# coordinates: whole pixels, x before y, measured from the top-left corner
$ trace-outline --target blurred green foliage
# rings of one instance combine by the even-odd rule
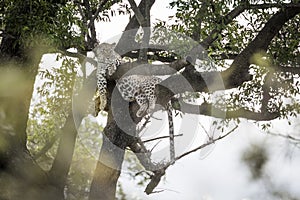
[[[5,30],[9,34],[18,34],[19,39],[15,45],[21,44],[25,49],[34,47],[42,42],[46,45],[58,48],[70,47],[74,47],[79,45],[83,46],[84,42],[84,38],[82,38],[78,27],[82,27],[82,23],[79,17],[74,5],[68,1],[65,1],[61,3],[43,0],[32,0],[28,1],[18,0],[3,0],[1,3],[0,15],[1,29]]]

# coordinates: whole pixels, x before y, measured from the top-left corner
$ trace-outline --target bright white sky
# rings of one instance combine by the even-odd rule
[[[166,191],[148,196],[143,193],[144,188],[137,187],[135,182],[129,179],[125,171],[122,175],[122,184],[126,192],[130,194],[129,197],[138,197],[144,200],[154,200],[158,199],[163,200],[180,200],[184,199],[191,200],[271,200],[275,199],[267,196],[266,189],[262,181],[250,181],[250,174],[245,165],[241,161],[242,152],[253,144],[261,144],[266,147],[270,156],[268,163],[265,169],[267,174],[278,188],[291,192],[295,197],[300,197],[299,185],[300,175],[299,171],[300,161],[300,156],[299,149],[289,148],[285,140],[266,135],[250,122],[243,120],[238,129],[228,137],[216,143],[215,148],[204,159],[200,159],[200,153],[193,154],[181,160],[167,170],[165,182],[163,180],[156,190],[164,190]],[[276,121],[277,126],[274,126],[274,130],[280,131],[280,127],[285,127],[287,132],[292,134],[292,127],[288,127],[287,123]],[[203,135],[203,132],[198,133]]]
[[[154,200],[158,199],[163,200],[230,200],[247,200],[274,199],[266,196],[266,189],[263,182],[250,181],[250,174],[246,167],[241,161],[242,152],[253,144],[258,143],[262,144],[267,147],[271,156],[266,168],[268,175],[274,183],[276,187],[286,190],[295,196],[300,198],[300,175],[299,171],[300,161],[300,153],[299,149],[292,151],[289,158],[287,151],[287,144],[284,139],[267,136],[254,125],[250,122],[244,120],[238,129],[228,137],[218,142],[212,152],[204,159],[200,159],[200,154],[196,153],[184,158],[169,169],[166,174],[166,179],[160,183],[157,189],[166,191],[148,196],[142,191],[146,188],[141,187],[137,187],[136,183],[128,178],[126,172],[122,173],[122,185],[129,198],[132,197],[145,200]],[[118,16],[111,19],[111,22],[100,23],[97,27],[98,37],[101,42],[108,40],[113,36],[121,34],[125,27],[128,21],[128,16]],[[151,11],[152,21],[156,19],[167,20],[169,16],[175,13],[167,8],[169,1],[157,0]],[[277,132],[285,131],[281,133],[292,133],[294,127],[289,125],[285,122],[279,122],[273,123],[274,128]],[[201,117],[201,121],[207,121],[207,118]],[[199,128],[199,134],[205,134],[200,130]],[[298,119],[294,119],[296,124]]]
[[[122,15],[120,16],[112,17],[111,22],[108,22],[100,23],[96,28],[98,34],[97,36],[101,43],[102,42],[103,42],[110,39],[114,36],[121,34],[124,30],[129,20],[129,16],[126,16]],[[155,4],[153,6],[151,10],[151,19],[153,23],[156,19],[164,20],[167,20],[169,16],[174,14],[176,12],[173,10],[167,9],[169,1],[165,0],[157,0]],[[141,1],[139,0],[135,2],[138,4]]]

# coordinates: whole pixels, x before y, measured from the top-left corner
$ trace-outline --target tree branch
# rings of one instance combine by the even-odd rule
[[[252,5],[242,4],[238,6],[224,17],[222,21],[223,22],[218,24],[224,26],[219,26],[211,32],[207,38],[206,38],[190,52],[191,57],[195,57],[198,53],[204,49],[208,48],[217,38],[218,33],[222,31],[224,27],[230,23],[239,15],[247,9],[251,9],[279,7],[284,7],[285,9],[279,12],[273,16],[257,36],[248,46],[242,53],[238,55],[234,55],[230,57],[236,61],[232,64],[230,69],[222,72],[222,76],[227,84],[226,87],[231,88],[236,87],[240,85],[245,81],[251,80],[252,77],[248,75],[248,68],[251,63],[248,62],[254,52],[265,49],[266,50],[271,41],[281,28],[287,21],[295,16],[299,11],[299,3],[292,3],[290,4],[266,4]],[[176,69],[179,70],[185,67],[188,63],[185,57],[181,59],[176,61]],[[240,67],[240,71],[233,74],[235,75],[229,76],[229,72],[233,71],[232,70],[233,66],[237,65],[238,62],[240,66],[247,66],[245,67]],[[258,45],[259,43],[264,44],[264,48]],[[226,57],[226,55],[222,55],[222,59]],[[194,60],[191,60],[190,63],[194,63]],[[235,76],[242,72],[240,76]],[[274,30],[273,27],[277,27]],[[178,65],[179,62],[182,65]],[[169,65],[172,67],[172,64]]]
[[[141,142],[145,143],[150,142],[157,140],[163,139],[170,138],[170,136],[162,136],[160,137],[154,138],[147,140]],[[183,134],[177,134],[179,135],[174,135],[174,137],[183,136]]]
[[[145,27],[146,27],[146,20],[145,18],[138,7],[137,6],[134,0],[128,0],[128,3],[129,1],[131,7],[134,12],[136,18],[140,26]]]
[[[138,158],[140,162],[147,171],[153,171],[151,172],[158,170],[163,165],[159,164],[154,164],[151,160],[151,152],[147,150],[147,149],[144,144],[140,139],[141,138],[137,138],[135,142],[130,145],[129,146],[132,151],[133,152],[134,152],[137,157]]]
[[[216,28],[210,33],[208,37],[203,40],[200,44],[204,49],[207,49],[218,37],[218,33],[220,33],[223,29],[227,25],[233,21],[233,19],[234,19],[246,9],[246,8],[245,4],[242,4],[238,6],[222,18],[222,22],[219,22],[218,25],[224,25],[222,26],[215,26],[219,28]]]
[[[300,8],[300,3],[264,3],[262,4],[252,4],[248,6],[247,5],[247,9],[261,9],[278,8]]]
[[[89,26],[90,28],[91,24],[95,22],[95,20],[98,16],[100,12],[102,12],[105,5],[109,0],[102,0],[99,4],[99,5],[95,13],[94,13],[92,18],[91,19],[90,24],[89,22]],[[113,4],[117,2],[115,1],[113,1]]]
[[[234,128],[225,134],[216,138],[212,139],[214,138],[211,139],[206,143],[200,146],[185,153],[184,153],[181,155],[175,158],[177,160],[178,160],[190,154],[200,150],[200,149],[204,149],[203,148],[212,144],[219,140],[220,140],[226,137],[235,131],[238,127],[238,126],[237,124]]]
[[[221,73],[224,78],[224,83],[226,88],[235,87],[239,86],[245,81],[251,80],[252,77],[248,74],[249,66],[254,62],[251,59],[254,53],[261,51],[267,51],[267,49],[272,40],[286,22],[291,19],[300,12],[300,7],[295,7],[291,8],[288,8],[281,10],[271,17],[269,21],[265,25],[252,42],[250,42],[248,46],[235,58],[229,69],[228,69]]]
[[[125,29],[117,45],[116,46],[115,51],[121,55],[122,55],[132,50],[140,47],[135,41],[135,37],[139,27],[140,27],[140,25],[137,19],[136,15],[134,15],[130,20]],[[146,16],[147,12],[147,11],[148,8],[150,10],[153,5],[155,2],[155,0],[142,0],[139,5],[138,8],[139,9],[142,16]],[[147,10],[146,8],[147,7],[148,7]]]
[[[151,152],[147,150],[142,141],[138,138],[136,142],[130,145],[130,148],[135,154],[145,169],[145,170],[153,172],[153,175],[150,177],[151,179],[147,186],[145,190],[146,194],[151,194],[155,188],[159,183],[161,179],[161,177],[165,174],[165,170],[166,170],[165,164],[159,164],[161,163],[154,164],[151,160]]]
[[[36,160],[49,151],[49,149],[51,149],[56,141],[58,140],[61,135],[61,133],[59,133],[55,135],[51,138],[50,139],[40,151],[34,154],[33,155],[33,159]]]
[[[286,135],[278,133],[267,132],[267,134],[269,134],[273,136],[276,136],[284,138],[292,141],[296,143],[300,144],[300,138],[298,138],[294,136],[288,134]]]
[[[61,136],[56,155],[51,168],[49,172],[51,183],[56,186],[58,190],[62,193],[66,182],[67,180],[67,176],[71,165],[73,153],[74,152],[75,144],[77,133],[76,127],[74,122],[73,115],[72,111],[70,111],[65,123],[64,127],[62,128],[62,132]]]
[[[271,67],[275,69],[274,70],[281,72],[286,72],[294,74],[300,74],[300,67],[293,67],[277,66],[273,66]]]
[[[200,105],[196,105],[188,104],[184,102],[180,102],[180,103],[184,109],[185,110],[181,110],[181,107],[175,109],[183,112],[186,113],[211,116],[218,118],[234,119],[237,118],[244,118],[257,121],[267,121],[275,119],[281,116],[278,112],[271,112],[264,110],[260,112],[251,111],[244,108],[238,108],[234,110],[227,111],[223,109],[215,107],[213,105],[206,103],[204,103]]]
[[[223,29],[227,25],[230,23],[238,16],[243,12],[246,10],[255,9],[259,9],[278,8],[300,8],[300,3],[294,3],[286,4],[278,3],[262,4],[252,5],[254,4],[249,5],[248,3],[242,3],[242,4],[238,6],[222,18],[222,22],[217,23],[224,26],[216,26],[219,27],[215,29],[209,34],[210,35],[206,38],[201,42],[200,41],[200,45],[206,49],[218,38],[218,33],[220,33]]]
[[[147,186],[145,190],[146,194],[150,194],[154,192],[153,191],[159,183],[161,179],[161,178],[165,173],[166,169],[174,163],[170,162],[165,164],[164,165],[164,166],[158,170],[154,171],[154,173],[151,177],[151,180]],[[226,137],[235,131],[238,127],[239,126],[235,126],[234,128],[225,134],[216,138],[211,138],[207,143],[203,144],[198,147],[187,152],[175,158],[175,162],[176,161],[190,154],[198,151],[203,148],[212,144],[219,140],[220,140]]]

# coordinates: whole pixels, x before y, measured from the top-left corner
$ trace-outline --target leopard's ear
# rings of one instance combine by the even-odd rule
[[[100,46],[100,41],[98,40],[94,43],[93,48],[96,48],[99,44]]]

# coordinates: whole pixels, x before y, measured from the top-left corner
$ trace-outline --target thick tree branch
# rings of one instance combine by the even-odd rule
[[[165,57],[166,56],[161,56],[157,54],[153,54],[155,55],[147,55],[147,59],[152,60],[163,62],[166,63],[164,62],[171,63],[169,62],[173,62],[177,59],[173,56]],[[126,56],[132,58],[137,58],[135,59],[139,58],[139,53],[131,52],[129,52],[121,56]],[[147,50],[150,52],[150,49]]]
[[[140,47],[139,52],[138,61],[145,62],[147,61],[147,55],[149,44],[151,32],[150,29],[150,11],[149,2],[146,2],[145,5],[145,13],[144,15],[141,13],[134,0],[128,0],[135,14],[136,18],[140,25],[143,29],[143,36],[142,43]]]
[[[254,10],[261,9],[278,8],[283,8],[281,9],[288,8],[300,8],[300,3],[264,3],[262,4],[251,4],[247,6],[247,9],[256,9]]]
[[[85,14],[89,23],[87,24],[87,28],[90,30],[86,32],[87,40],[87,48],[89,49],[93,49],[96,44],[97,44],[96,33],[94,17],[92,11],[91,7],[90,2],[89,0],[83,0],[83,1],[85,8]]]
[[[146,2],[145,7],[146,12],[145,13],[145,23],[142,25],[141,26],[143,29],[143,36],[141,48],[139,51],[139,61],[148,63],[147,56],[150,39],[151,35],[151,31],[150,26],[151,28],[150,16],[150,12],[151,6],[149,6],[149,2]]]
[[[65,186],[65,184],[67,180],[67,176],[71,165],[75,144],[77,133],[76,127],[74,123],[73,114],[70,110],[70,113],[63,128],[62,127],[62,132],[57,152],[55,159],[54,159],[52,167],[49,172],[51,178],[50,179],[51,183],[56,186],[58,190],[62,193]]]
[[[103,142],[100,153],[96,168],[94,174],[93,180],[91,184],[91,189],[89,195],[89,200],[115,200],[116,188],[117,184],[121,171],[122,164],[124,157],[125,149],[128,141],[123,137],[125,136],[114,121],[110,121],[112,120],[111,114],[109,114],[108,125],[105,127],[104,132]]]
[[[222,18],[222,22],[219,22],[218,24],[223,26],[216,26],[219,27],[215,29],[209,34],[210,35],[206,38],[201,42],[200,41],[200,45],[206,49],[207,48],[218,38],[218,33],[220,33],[223,29],[227,25],[230,23],[238,16],[243,12],[246,10],[255,9],[255,10],[259,9],[278,8],[300,8],[300,3],[296,3],[284,4],[280,3],[268,4],[269,3],[263,4],[257,4],[255,5],[246,3],[242,3],[242,4],[238,6]]]
[[[270,112],[266,110],[264,110],[260,112],[251,111],[244,108],[238,108],[235,110],[226,111],[225,105],[224,108],[218,108],[208,103],[204,103],[199,106],[200,105],[193,105],[182,102],[180,103],[183,107],[184,105],[184,110],[181,110],[181,107],[176,108],[176,110],[179,110],[185,113],[186,113],[211,116],[213,117],[220,118],[232,119],[237,118],[244,118],[257,121],[267,121],[275,119],[281,116],[278,112]]]
[[[155,188],[159,183],[161,179],[161,178],[165,173],[166,168],[166,164],[158,163],[159,164],[154,164],[151,160],[151,152],[147,150],[142,141],[138,138],[137,138],[136,142],[130,145],[130,148],[135,154],[139,160],[140,162],[147,171],[149,171],[153,172],[153,175],[151,175],[151,179],[147,186],[145,190],[146,194],[151,194]],[[169,166],[168,163],[167,166]]]
[[[235,87],[241,85],[244,81],[251,80],[251,77],[248,72],[250,64],[254,62],[250,60],[254,54],[261,51],[266,52],[268,47],[272,40],[286,22],[291,19],[300,12],[300,7],[295,7],[291,8],[288,8],[281,10],[271,17],[269,21],[265,25],[252,42],[250,42],[248,46],[237,56],[232,64],[228,70],[222,72],[222,77],[224,77],[225,88]]]
[[[123,34],[122,34],[121,38],[115,48],[116,52],[122,55],[134,49],[138,49],[141,47],[135,41],[136,34],[140,26],[139,21],[138,21],[136,16],[134,15],[130,20],[125,29]],[[147,16],[147,11],[148,13],[155,2],[155,0],[142,0],[139,5],[138,8],[139,9],[142,16]]]
[[[147,11],[146,9],[146,5],[148,2],[148,9],[152,9],[151,8],[155,2],[155,0],[142,0],[139,5],[138,8],[139,9],[142,16],[146,16],[145,15]],[[128,31],[134,29],[138,29],[140,25],[136,17],[137,16],[133,16],[130,20],[125,29],[125,31]]]
[[[128,0],[128,3],[129,1],[131,7],[134,12],[135,16],[137,20],[140,25],[140,26],[145,27],[146,27],[147,23],[146,25],[146,20],[144,16],[141,12],[137,5],[136,4],[134,0]]]
[[[205,39],[200,42],[198,46],[191,50],[190,55],[192,59],[190,62],[194,64],[196,56],[202,49],[202,48],[206,49],[218,38],[218,34],[220,34],[227,25],[232,22],[235,18],[248,9],[263,9],[276,7],[279,8],[284,8],[280,12],[274,15],[266,25],[264,29],[260,33],[260,35],[267,35],[268,31],[275,34],[271,35],[264,41],[264,39],[259,39],[265,44],[269,44],[271,40],[276,34],[281,28],[285,22],[292,18],[298,13],[299,13],[300,3],[280,4],[266,4],[250,5],[245,3],[238,6],[222,18],[222,22],[219,22],[217,28],[211,31],[211,33]],[[271,29],[274,25],[277,29]],[[246,76],[245,80],[251,77]],[[278,20],[278,26],[275,26]],[[242,53],[246,55],[246,52]],[[181,59],[185,61],[185,58]],[[252,43],[257,43],[253,41]],[[245,58],[246,60],[250,58]]]
[[[224,89],[224,85],[218,84],[219,74],[214,72],[203,73],[199,75],[195,75],[195,72],[190,72],[186,74],[184,73],[184,78],[179,75],[172,76],[164,81],[159,85],[156,86],[156,93],[158,97],[157,103],[161,105],[166,105],[169,100],[176,94],[187,92],[202,92],[215,91]],[[219,118],[245,118],[259,121],[268,120],[272,120],[280,116],[278,112],[271,112],[267,109],[264,109],[260,112],[256,112],[244,109],[245,108],[238,108],[235,110],[226,111],[226,107],[222,108],[217,108],[212,105],[204,102],[201,106],[197,105],[188,104],[180,100],[179,105],[181,105],[174,108],[185,113],[213,116]],[[183,83],[187,80],[191,87],[189,87]],[[267,90],[265,96],[265,101],[268,102],[267,95]]]
[[[300,67],[293,67],[277,66],[272,66],[273,69],[279,72],[286,72],[294,74],[300,74]]]

